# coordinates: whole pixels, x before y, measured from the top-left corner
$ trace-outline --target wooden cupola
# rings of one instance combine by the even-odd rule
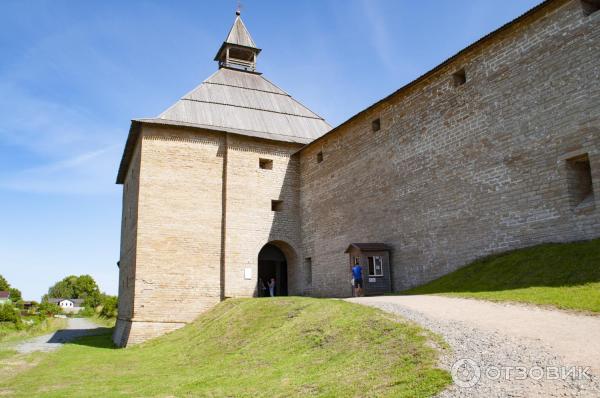
[[[261,50],[257,47],[249,33],[241,18],[239,9],[238,9],[234,23],[226,39],[221,46],[214,60],[219,62],[219,68],[230,68],[247,71],[256,72],[256,59]]]

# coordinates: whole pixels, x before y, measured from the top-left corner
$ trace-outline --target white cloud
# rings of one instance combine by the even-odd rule
[[[390,39],[391,32],[387,27],[386,19],[381,10],[377,5],[377,3],[371,0],[363,0],[362,3],[363,9],[370,29],[371,35],[370,41],[378,57],[384,66],[390,71],[396,70],[393,54],[394,47],[397,47]]]
[[[114,129],[109,129],[105,124],[98,121],[83,108],[65,105],[46,99],[35,93],[29,93],[24,89],[12,84],[0,84],[0,109],[4,110],[0,118],[0,140],[6,143],[18,146],[35,153],[47,155],[73,153],[83,147],[110,144],[115,138]]]
[[[11,173],[0,177],[0,189],[34,193],[71,194],[101,194],[118,192],[119,188],[115,185],[116,171],[120,154],[120,146],[114,145],[98,150],[82,153],[72,157]]]

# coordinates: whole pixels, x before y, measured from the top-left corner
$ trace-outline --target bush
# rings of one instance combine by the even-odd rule
[[[85,306],[83,310],[80,311],[77,315],[81,317],[90,317],[95,315],[96,313],[95,309],[93,308]]]
[[[20,314],[16,308],[10,303],[5,303],[7,304],[0,305],[0,322],[13,324],[18,330],[22,326],[22,322]]]
[[[41,315],[48,316],[53,316],[61,313],[62,311],[58,305],[47,301],[44,301],[39,305],[38,310]]]
[[[10,298],[11,301],[15,304],[23,301],[21,291],[18,289],[14,288],[10,287],[12,288],[9,288]]]
[[[107,318],[113,318],[117,317],[118,313],[118,300],[116,296],[103,295],[102,300],[102,308],[100,312],[100,315]]]

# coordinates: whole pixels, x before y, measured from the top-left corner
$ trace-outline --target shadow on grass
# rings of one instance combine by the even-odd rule
[[[565,287],[578,286],[600,282],[600,239],[570,243],[558,243],[545,244],[485,257],[438,279],[421,286],[398,293],[403,295],[437,293],[465,293],[488,292],[521,289],[532,287]]]
[[[46,343],[81,345],[98,348],[104,348],[111,349],[116,348],[112,342],[111,336],[113,328],[101,327],[93,329],[67,329],[56,331]]]

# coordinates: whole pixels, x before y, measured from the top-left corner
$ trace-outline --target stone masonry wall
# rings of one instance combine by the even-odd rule
[[[557,1],[545,17],[524,22],[504,32],[490,45],[474,49],[419,83],[302,150],[300,161],[300,215],[304,257],[312,258],[313,294],[324,296],[347,296],[351,294],[345,248],[352,242],[383,242],[392,246],[393,289],[400,290],[424,283],[454,270],[477,258],[493,253],[546,242],[582,240],[600,236],[600,12],[584,17],[578,1]],[[570,199],[567,160],[586,153],[589,157],[595,194],[591,207],[577,208]],[[467,83],[455,87],[452,74],[464,67]],[[370,124],[378,117],[381,121],[381,130],[373,132]],[[324,154],[321,164],[316,159],[319,151]]]
[[[139,184],[140,160],[140,145],[137,145],[131,160],[123,188],[121,235],[121,241],[119,267],[119,295],[118,318],[113,339],[116,345],[122,345],[128,338],[129,321],[133,314],[134,293],[136,258],[137,226],[137,219]]]
[[[296,260],[300,257],[300,245],[298,215],[299,188],[298,159],[292,156],[302,145],[268,141],[229,134],[227,139],[226,208],[225,289],[225,297],[252,297],[256,291],[258,270],[258,253],[265,244],[272,242],[284,252],[288,261],[288,280],[290,294],[300,294],[301,269]],[[282,211],[274,212],[271,208],[271,200],[282,200]],[[259,164],[260,158],[272,161],[272,169],[260,169]],[[252,268],[252,277],[248,280],[244,279],[244,268]]]
[[[220,301],[222,297],[251,297],[255,294],[258,270],[258,253],[264,245],[270,242],[278,246],[286,255],[288,262],[290,292],[300,292],[302,277],[301,270],[296,262],[301,247],[299,235],[298,210],[299,195],[298,158],[292,156],[302,145],[282,143],[208,131],[145,125],[124,188],[124,215],[137,203],[139,210],[138,222],[124,220],[123,244],[132,249],[121,257],[122,300],[135,296],[135,300],[122,306],[114,340],[119,345],[135,344],[176,329],[193,320],[204,311]],[[283,200],[282,211],[272,212],[270,200]],[[272,161],[272,169],[260,169],[260,158]],[[252,269],[252,277],[248,280],[243,277],[246,266]],[[140,186],[133,196],[130,185]],[[128,229],[132,225],[137,226],[137,231]],[[130,271],[129,280],[123,276]]]
[[[198,314],[220,301],[220,286],[222,183],[224,143],[223,135],[209,132],[197,133],[174,128],[149,126],[145,125],[142,131],[141,170],[140,177],[137,251],[135,281],[135,298],[129,344],[142,341],[175,329],[196,318]]]

